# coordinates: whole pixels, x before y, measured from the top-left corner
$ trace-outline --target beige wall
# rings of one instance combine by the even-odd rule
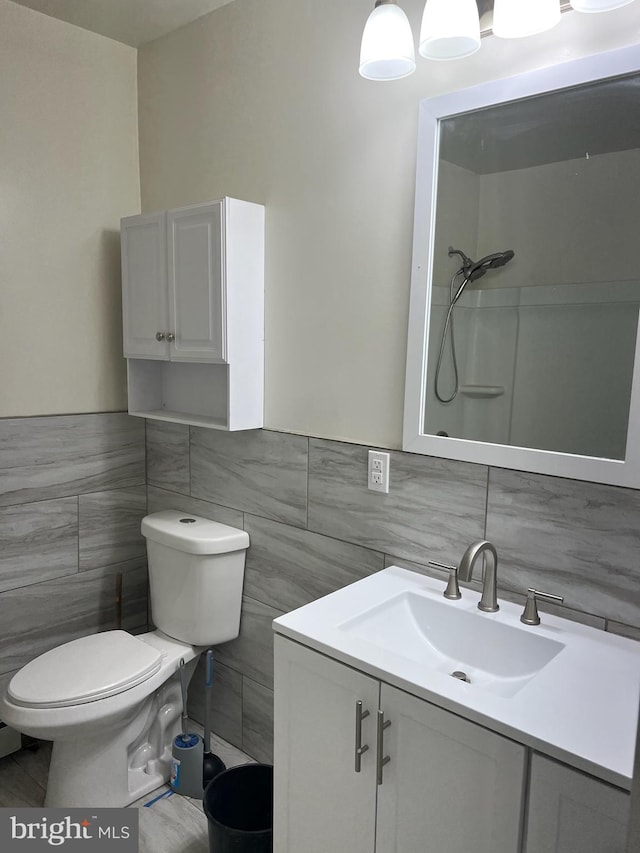
[[[603,15],[566,14],[556,30],[524,41],[487,38],[478,54],[460,63],[420,63],[417,74],[400,82],[376,84],[360,79],[356,70],[362,27],[373,4],[368,0],[239,0],[139,51],[139,81],[142,206],[148,211],[232,194],[267,204],[266,345],[266,425],[272,428],[392,447],[400,446],[410,268],[418,103],[421,98],[583,55],[640,41],[637,4]],[[414,31],[418,31],[423,0],[404,0]]]
[[[139,211],[139,184],[137,136],[136,50],[4,0],[0,2],[0,417],[118,410],[126,408],[125,373],[121,350],[119,247],[119,217]]]

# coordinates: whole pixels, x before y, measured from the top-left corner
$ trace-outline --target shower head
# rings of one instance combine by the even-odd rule
[[[484,257],[478,261],[472,264],[469,270],[465,272],[465,277],[468,277],[471,282],[485,274],[489,269],[496,269],[505,265],[513,258],[515,254],[513,250],[505,250],[507,251],[490,254]]]
[[[462,282],[451,303],[455,304],[461,296],[468,283],[476,280],[485,275],[488,270],[496,269],[505,265],[513,258],[515,254],[513,250],[508,250],[491,254],[486,256],[475,262],[471,261],[462,251],[450,248],[448,252],[450,256],[457,253],[462,259],[463,263],[460,269],[456,275],[463,275],[464,277]]]

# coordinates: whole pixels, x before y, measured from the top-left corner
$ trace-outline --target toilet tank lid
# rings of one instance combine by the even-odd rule
[[[141,533],[148,539],[186,553],[203,555],[224,553],[247,549],[250,541],[248,535],[245,531],[195,515],[174,510],[165,510],[145,516],[142,521]]]

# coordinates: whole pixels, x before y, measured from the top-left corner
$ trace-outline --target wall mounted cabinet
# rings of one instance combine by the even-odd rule
[[[139,416],[229,430],[260,428],[263,422],[264,324],[264,208],[260,205],[228,198],[209,203],[125,218],[121,224],[123,301],[123,350],[128,362],[129,413]]]

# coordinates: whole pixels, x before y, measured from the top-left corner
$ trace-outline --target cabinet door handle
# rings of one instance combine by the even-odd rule
[[[161,342],[165,340],[165,336],[164,332],[158,331],[155,336],[156,340],[159,342]]]
[[[384,749],[384,730],[392,724],[390,720],[384,721],[384,712],[378,709],[377,716],[377,783],[379,786],[383,784],[383,767],[391,760],[389,755],[383,757]]]
[[[173,342],[175,339],[175,334],[171,332],[167,334],[167,341],[169,342]]]
[[[367,744],[362,745],[362,720],[369,716],[369,710],[363,710],[363,705],[362,701],[356,701],[355,739],[355,772],[357,773],[361,772],[361,755],[370,748]]]

